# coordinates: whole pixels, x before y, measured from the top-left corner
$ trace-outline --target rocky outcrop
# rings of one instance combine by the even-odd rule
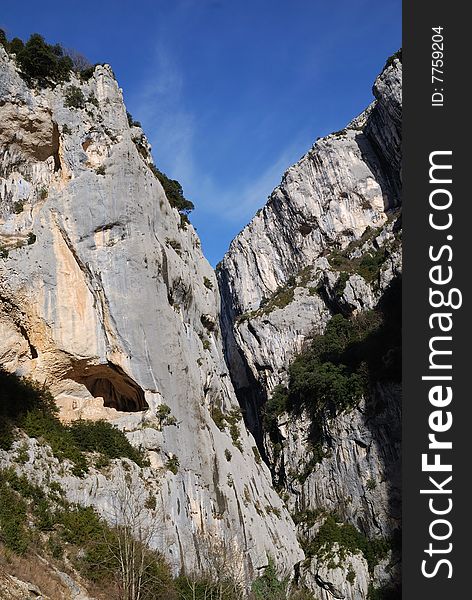
[[[400,389],[396,382],[376,382],[368,396],[353,409],[325,417],[322,424],[323,436],[314,449],[308,415],[279,415],[276,439],[265,430],[262,417],[265,404],[277,384],[287,384],[288,367],[314,334],[321,334],[334,313],[348,317],[374,308],[401,276],[401,61],[393,56],[375,82],[373,103],[344,129],[317,141],[307,154],[283,175],[282,181],[246,228],[235,238],[217,270],[222,299],[222,319],[227,362],[247,422],[293,515],[297,516],[299,534],[308,544],[316,535],[327,514],[335,514],[345,523],[350,523],[369,539],[390,539],[399,526]],[[323,600],[334,597],[364,600],[370,585],[378,586],[395,581],[395,568],[390,564],[386,579],[380,566],[370,572],[356,553],[352,555],[354,575],[346,579],[349,568],[347,554],[342,565],[332,559],[321,566],[319,557],[301,564],[300,574]]]
[[[153,465],[141,475],[156,492],[157,511],[165,516],[154,542],[175,567],[198,568],[200,539],[232,539],[249,580],[272,555],[281,572],[288,572],[303,556],[288,512],[272,487],[268,468],[254,459],[254,441],[237,414],[238,405],[223,355],[219,316],[220,298],[214,273],[203,256],[196,233],[170,204],[155,173],[148,144],[140,128],[129,124],[120,90],[109,67],[99,65],[87,82],[77,78],[52,88],[34,89],[25,84],[13,62],[0,47],[0,147],[0,362],[5,369],[49,384],[64,419],[107,418],[126,431],[130,441],[146,449]],[[104,514],[114,489],[114,477],[95,474],[76,481],[57,464],[57,470],[72,501],[91,504]],[[210,415],[217,409],[233,418],[232,436],[227,425],[218,427]],[[32,444],[31,478],[43,477],[32,460],[40,461],[40,451]],[[174,418],[164,425],[157,415],[165,404]],[[81,98],[75,104],[72,91]]]

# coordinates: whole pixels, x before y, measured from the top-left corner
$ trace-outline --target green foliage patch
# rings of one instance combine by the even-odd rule
[[[290,277],[284,285],[280,287],[268,298],[261,299],[260,307],[256,310],[244,313],[237,318],[238,323],[255,317],[259,317],[270,313],[277,309],[281,309],[286,307],[293,301],[295,289],[297,286],[297,281],[295,277]]]
[[[366,311],[350,319],[339,314],[333,316],[327,325],[324,334],[314,336],[308,348],[294,359],[289,368],[289,378],[288,387],[277,385],[264,407],[264,426],[266,431],[275,433],[277,426],[277,418],[286,411],[296,415],[305,409],[311,418],[313,426],[313,434],[317,432],[317,426],[328,416],[353,407],[369,390],[372,383],[380,380],[401,381],[401,280],[395,280],[385,294],[376,310]],[[320,438],[315,435],[311,438],[316,442]]]
[[[165,174],[159,170],[153,163],[150,168],[153,173],[160,182],[163,188],[170,205],[181,213],[186,215],[194,209],[194,205],[192,202],[185,198],[181,184],[176,180],[171,179]]]
[[[316,556],[324,560],[329,560],[333,559],[336,553],[341,562],[345,560],[348,554],[362,554],[367,562],[369,570],[372,574],[374,568],[382,559],[386,557],[391,547],[391,543],[389,539],[379,538],[369,539],[349,523],[341,523],[337,522],[335,515],[329,515],[321,526],[315,538],[305,545],[305,551],[308,556]]]
[[[124,433],[109,423],[104,421],[90,421],[78,420],[71,423],[69,427],[73,440],[81,452],[98,452],[105,458],[109,460],[121,458],[127,458],[141,467],[147,466],[147,460],[141,451],[131,445]]]
[[[129,560],[145,561],[146,568],[140,581],[140,597],[144,600],[161,600],[175,598],[174,593],[175,587],[169,566],[158,552],[145,548],[139,540],[128,538],[128,532],[124,532],[122,527],[110,527],[98,515],[92,507],[85,507],[71,504],[62,499],[62,491],[57,483],[49,485],[49,495],[41,488],[28,482],[25,476],[18,476],[13,469],[0,470],[0,540],[8,549],[17,554],[23,555],[30,551],[35,553],[50,554],[53,559],[61,561],[65,557],[83,577],[100,585],[116,582],[120,583],[122,550],[124,543],[133,544],[133,555],[129,555]],[[38,536],[39,532],[46,533],[46,536]]]
[[[142,452],[133,447],[122,432],[109,423],[77,420],[70,425],[63,424],[57,417],[57,409],[54,399],[46,387],[26,378],[21,378],[0,369],[0,387],[1,391],[0,414],[0,447],[8,450],[13,442],[15,428],[22,429],[28,436],[42,440],[50,446],[54,455],[61,460],[70,460],[73,464],[73,473],[82,476],[88,469],[87,453],[98,453],[101,458],[100,466],[105,466],[113,458],[128,458],[142,467],[147,465],[147,460]]]
[[[345,284],[350,274],[357,274],[363,277],[367,282],[371,283],[378,279],[382,266],[385,262],[392,251],[396,249],[400,242],[397,233],[394,240],[387,242],[384,246],[376,247],[374,239],[378,236],[382,228],[375,228],[367,227],[364,233],[359,239],[352,242],[343,250],[334,250],[326,256],[331,267],[341,273],[335,288],[335,295],[340,296],[344,290]],[[357,250],[361,249],[364,244],[373,240],[372,247],[359,256],[352,257],[353,253]],[[390,217],[394,219],[395,215]]]
[[[10,55],[14,55],[22,76],[29,86],[45,87],[68,81],[72,72],[79,74],[83,80],[87,80],[93,74],[94,68],[85,58],[74,51],[66,50],[59,44],[50,44],[46,42],[43,36],[34,32],[25,43],[20,39],[16,37],[9,41],[4,31],[0,29],[0,43]]]
[[[4,472],[0,472],[0,538],[7,548],[18,554],[24,554],[28,548],[29,540],[29,535],[27,527],[27,506],[25,500],[19,496],[11,487],[8,483],[7,477],[2,476]]]
[[[376,588],[371,584],[369,584],[367,600],[399,600],[401,597],[401,592],[398,588],[387,586]]]
[[[72,85],[68,86],[65,92],[65,105],[70,108],[74,108],[79,109],[85,108],[86,100],[84,95],[81,89],[76,86]]]
[[[265,568],[264,573],[253,582],[252,587],[252,593],[255,600],[265,600],[269,599],[274,600],[285,600],[287,597],[289,581],[288,577],[280,580],[273,559],[269,558],[267,567]]]

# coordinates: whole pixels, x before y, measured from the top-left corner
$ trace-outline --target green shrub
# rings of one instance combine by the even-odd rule
[[[0,44],[11,54],[15,55],[23,77],[29,85],[38,85],[42,87],[65,81],[69,79],[71,71],[78,72],[83,80],[90,78],[95,69],[84,56],[73,50],[66,50],[59,44],[52,45],[47,43],[42,36],[36,33],[32,34],[26,44],[20,39],[16,37],[9,42],[4,31],[0,29]]]
[[[21,464],[26,464],[28,461],[29,457],[28,450],[28,446],[26,443],[22,443],[18,449],[17,451],[16,460]]]
[[[330,266],[334,269],[341,272],[340,278],[336,283],[334,291],[338,298],[344,290],[345,283],[350,275],[354,273],[361,275],[366,281],[370,283],[376,280],[379,276],[382,267],[391,252],[399,244],[398,239],[388,243],[379,248],[373,248],[365,252],[360,256],[351,258],[354,252],[360,250],[365,243],[373,240],[380,232],[381,228],[375,228],[367,227],[361,238],[353,241],[343,250],[334,250],[327,256]]]
[[[131,574],[139,583],[140,599],[145,600],[178,600],[174,593],[177,586],[172,579],[170,568],[159,553],[146,547],[143,541],[132,537],[132,530],[138,523],[133,523],[112,527],[99,517],[93,508],[73,505],[62,499],[62,491],[58,484],[51,483],[50,490],[57,499],[53,499],[43,489],[29,482],[26,476],[18,476],[12,468],[0,470],[0,540],[6,548],[18,554],[25,554],[31,547],[35,556],[52,557],[58,560],[62,559],[67,548],[67,560],[87,580],[106,587],[121,581],[124,574]],[[128,562],[125,567],[122,560],[125,556]]]
[[[93,65],[81,70],[79,73],[80,77],[82,81],[87,81],[93,76],[95,69],[97,65]]]
[[[16,59],[21,70],[22,74],[30,85],[34,80],[41,86],[45,86],[51,83],[60,82],[68,80],[73,66],[70,58],[64,54],[64,52],[60,45],[51,45],[45,42],[44,38],[35,32],[23,46],[17,41],[15,45],[16,55]]]
[[[190,221],[186,213],[180,213],[180,221],[178,227],[181,230],[185,231],[190,223]]]
[[[57,410],[54,399],[47,389],[35,382],[26,378],[20,378],[13,374],[9,373],[0,367],[0,387],[2,394],[2,400],[0,403],[0,418],[1,430],[3,434],[0,438],[0,447],[5,450],[9,449],[13,440],[12,432],[13,428],[21,425],[26,415],[32,411],[37,410],[52,417],[56,414]]]
[[[401,597],[401,591],[395,587],[385,586],[378,588],[374,588],[373,584],[369,584],[367,600],[399,600]]]
[[[72,85],[66,89],[65,94],[65,106],[72,108],[80,109],[85,108],[86,100],[84,95],[81,89],[76,86]]]
[[[349,279],[349,273],[345,272],[341,272],[334,286],[333,291],[336,298],[340,299],[344,293],[347,282]]]
[[[232,455],[231,451],[229,449],[225,449],[225,457],[228,462],[231,461]]]
[[[371,478],[369,478],[366,484],[366,486],[369,491],[373,491],[377,487],[377,483],[375,479]]]
[[[348,572],[346,576],[346,580],[352,585],[354,584],[356,577],[355,571],[353,569],[351,565],[348,570]]]
[[[20,214],[24,209],[24,202],[22,201],[16,201],[13,205],[13,210],[15,214]]]
[[[235,582],[230,573],[219,572],[215,578],[208,575],[193,576],[181,575],[175,580],[176,598],[183,600],[240,600],[245,597],[239,585]],[[174,600],[174,596],[169,596],[169,600]]]
[[[263,462],[262,461],[260,453],[257,447],[253,445],[252,449],[256,463],[259,465]]]
[[[264,429],[269,432],[276,432],[278,425],[278,417],[282,415],[287,410],[288,394],[288,390],[282,385],[280,384],[275,386],[270,397],[266,402],[263,408],[263,419]]]
[[[294,414],[298,414],[305,409],[310,416],[314,425],[321,423],[326,416],[354,406],[369,390],[371,383],[380,380],[400,381],[401,377],[400,349],[401,345],[401,282],[395,280],[385,294],[377,309],[364,312],[350,319],[339,314],[333,316],[327,325],[324,334],[314,336],[308,348],[295,358],[289,368],[289,378],[288,387],[277,386],[263,409],[264,424],[267,431],[275,430],[277,417],[286,410]]]
[[[4,477],[2,472],[0,472],[0,538],[7,548],[18,554],[24,554],[28,548],[29,540],[29,534],[27,528],[27,507],[26,503],[11,487]]]
[[[156,413],[156,418],[159,420],[159,427],[176,425],[177,423],[175,417],[171,415],[171,409],[167,404],[162,404],[158,406]]]
[[[202,342],[203,348],[208,351],[210,350],[211,346],[211,344],[209,340],[207,339],[203,339]]]
[[[367,282],[372,282],[378,277],[381,267],[385,262],[387,255],[386,249],[383,247],[374,251],[365,253],[361,258],[357,271]]]
[[[160,182],[163,188],[169,202],[172,207],[177,209],[180,213],[187,214],[194,209],[193,203],[185,198],[181,184],[176,180],[171,180],[154,165],[150,165],[150,168],[153,173]]]
[[[90,93],[87,99],[87,102],[98,108],[99,107],[99,103],[97,99],[93,94],[94,93]]]
[[[277,309],[282,309],[289,305],[293,301],[295,289],[298,285],[297,281],[295,277],[290,277],[284,285],[279,287],[269,298],[264,298],[261,300],[259,309],[244,313],[237,318],[238,321],[244,321],[255,317],[259,317],[270,313]]]
[[[226,423],[225,417],[219,406],[213,404],[210,408],[210,414],[216,426],[222,431],[225,429]]]
[[[9,46],[9,52],[17,55],[22,52],[24,48],[24,44],[22,40],[16,37],[10,41]]]
[[[392,65],[395,59],[398,59],[401,63],[402,61],[402,49],[400,48],[399,50],[389,57],[388,58],[384,66],[383,70],[387,69],[388,67]]]
[[[234,446],[241,452],[243,451],[240,439],[241,434],[239,426],[239,422],[242,420],[242,416],[241,411],[238,407],[233,407],[229,413],[225,417],[226,420],[229,426],[229,432],[233,442]]]
[[[26,414],[20,425],[28,436],[42,440],[50,446],[54,455],[61,460],[68,460],[72,462],[73,466],[73,473],[78,476],[82,476],[88,470],[87,459],[75,442],[74,438],[71,431],[68,427],[63,425],[55,415],[38,409],[34,409]]]
[[[213,285],[211,281],[208,277],[204,276],[203,280],[204,284],[204,285],[207,289],[211,290],[213,289]]]
[[[53,453],[57,458],[70,460],[73,464],[73,473],[81,476],[89,469],[85,453],[94,452],[100,453],[103,465],[107,465],[110,459],[119,458],[127,458],[142,467],[149,463],[142,452],[131,445],[123,432],[115,428],[109,423],[101,421],[76,421],[67,427],[57,417],[57,408],[53,397],[45,387],[25,378],[21,378],[0,369],[0,388],[2,392],[2,401],[0,405],[0,447],[9,450],[13,440],[13,429],[18,426],[30,437],[41,439],[50,446]]]
[[[31,532],[25,531],[28,524],[28,517],[33,517],[35,528],[41,531],[47,531],[51,529],[54,523],[54,519],[50,509],[49,502],[43,489],[29,482],[25,475],[18,476],[13,468],[0,470],[0,534],[7,547],[19,554],[24,554],[32,537]],[[16,539],[15,529],[19,531]]]
[[[100,520],[95,510],[91,507],[78,506],[69,506],[58,514],[57,520],[62,526],[62,538],[68,543],[80,546],[85,546],[89,543],[101,539],[102,531]]]
[[[309,529],[315,525],[316,523],[325,512],[321,509],[305,509],[307,510],[298,511],[291,516],[295,524],[298,525],[302,524],[305,528]]]
[[[34,244],[35,243],[37,238],[35,234],[33,232],[29,232],[27,238],[27,244],[30,245]]]
[[[167,460],[166,464],[166,468],[170,471],[175,475],[176,475],[179,469],[180,465],[180,464],[179,460],[177,456],[173,455]]]
[[[9,48],[9,43],[6,34],[4,30],[0,28],[0,45],[2,45],[8,52]]]
[[[255,600],[285,600],[287,596],[289,580],[285,578],[281,580],[279,579],[273,559],[269,558],[267,567],[265,568],[264,573],[253,582],[251,590]]]
[[[149,465],[146,458],[142,452],[131,445],[124,433],[109,423],[104,421],[94,421],[76,420],[68,427],[75,444],[81,452],[97,452],[107,459],[127,458],[141,467]]]
[[[127,111],[127,117],[128,123],[130,127],[137,127],[141,128],[141,123],[138,121],[134,120],[130,112]]]
[[[335,515],[329,515],[321,526],[313,540],[306,545],[305,551],[308,556],[316,556],[324,560],[329,560],[333,558],[336,553],[341,562],[345,560],[348,554],[362,554],[367,562],[369,570],[372,573],[375,567],[382,559],[386,557],[391,547],[391,541],[384,538],[379,538],[369,539],[349,523],[338,523]],[[334,547],[336,543],[338,547],[336,551]]]

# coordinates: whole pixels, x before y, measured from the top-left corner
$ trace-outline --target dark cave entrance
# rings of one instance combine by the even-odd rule
[[[79,362],[74,365],[72,371],[68,376],[75,381],[85,386],[94,397],[102,397],[104,400],[104,406],[115,409],[122,412],[137,412],[146,410],[149,408],[145,398],[143,389],[119,367],[110,362],[102,365],[90,365]]]

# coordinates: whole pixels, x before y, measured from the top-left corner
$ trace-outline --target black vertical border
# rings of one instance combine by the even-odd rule
[[[472,574],[472,503],[470,499],[472,480],[472,394],[468,374],[472,375],[472,360],[469,340],[472,336],[472,326],[467,285],[472,273],[472,195],[469,178],[472,174],[468,148],[471,126],[471,52],[469,48],[472,32],[470,19],[467,15],[468,4],[463,2],[428,0],[404,0],[403,7],[403,200],[404,211],[403,368],[403,599],[408,600],[443,600],[472,597],[470,578]],[[437,247],[444,243],[445,234],[429,228],[429,153],[436,150],[452,150],[453,180],[453,225],[451,229],[453,254],[453,286],[462,289],[464,305],[458,310],[453,310],[453,400],[450,408],[453,414],[453,427],[443,438],[452,440],[453,448],[449,455],[453,466],[452,494],[453,508],[448,517],[453,526],[451,554],[437,555],[451,560],[453,571],[452,579],[447,579],[448,569],[443,566],[435,577],[428,579],[421,574],[421,564],[430,541],[428,527],[434,517],[428,510],[428,498],[418,492],[428,484],[428,476],[421,471],[421,454],[427,451],[428,437],[428,415],[434,408],[428,403],[428,390],[431,384],[420,380],[427,370],[429,353],[428,342],[432,334],[427,319],[432,310],[428,304],[430,262],[428,258],[428,249],[431,243]],[[444,27],[444,107],[431,107],[432,82],[431,77],[432,29],[435,25]],[[435,542],[438,548],[447,546],[447,542]],[[438,479],[444,479],[444,474],[438,473]]]

